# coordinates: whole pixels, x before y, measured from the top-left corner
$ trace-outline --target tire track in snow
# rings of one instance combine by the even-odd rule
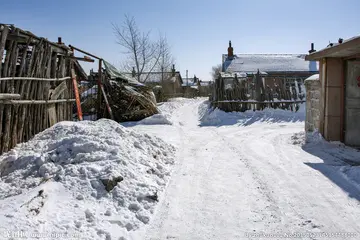
[[[298,207],[291,202],[293,201],[286,201],[287,207],[289,207],[291,211],[289,213],[289,209],[285,210],[283,205],[279,200],[287,196],[282,196],[278,193],[274,192],[275,188],[273,187],[269,187],[269,191],[271,191],[273,197],[272,199],[278,211],[280,222],[278,229],[281,231],[292,232],[304,232],[304,226],[309,231],[313,230],[319,226],[306,219],[309,219],[299,211],[295,209]],[[259,162],[258,159],[262,159],[262,156],[257,153],[256,151],[252,150],[251,146],[254,145],[259,138],[270,143],[276,143],[275,139],[280,137],[277,132],[274,136],[274,129],[269,128],[270,132],[263,133],[259,136],[258,134],[253,134],[253,137],[249,137],[245,143],[240,147],[242,151],[247,153],[247,158],[251,158],[252,162]],[[269,158],[271,155],[271,160],[267,159],[264,161],[260,161],[260,163],[263,167],[270,166],[272,171],[271,177],[273,177],[273,183],[278,184],[280,179],[275,179],[276,177],[281,175],[281,179],[286,176],[286,172],[280,167],[273,163],[275,156],[274,154],[269,154]],[[276,155],[284,146],[271,145],[261,150],[264,151],[271,149],[271,146],[278,151],[273,151]],[[291,190],[292,194],[290,194],[291,198],[295,197],[296,198],[302,198],[300,192],[290,188],[287,190]],[[297,181],[295,177],[294,178],[286,178],[286,182],[290,182],[296,186]],[[310,237],[306,239],[311,239],[315,240],[317,238]],[[279,128],[278,131],[282,131]],[[301,200],[305,200],[305,198]]]
[[[222,135],[214,130],[215,133],[227,146],[229,148],[239,156],[240,161],[242,161],[251,174],[254,181],[259,185],[258,190],[265,198],[270,205],[266,207],[265,211],[270,211],[270,214],[266,214],[262,216],[267,218],[262,220],[267,221],[266,225],[270,226],[271,223],[281,223],[280,215],[281,217],[281,212],[273,195],[268,184],[264,180],[263,182],[263,177],[257,170],[249,161],[246,156],[235,147],[232,142],[228,140]],[[239,140],[237,140],[237,144],[240,146],[244,144],[249,139],[248,138]],[[261,211],[261,214],[264,214],[264,211]]]

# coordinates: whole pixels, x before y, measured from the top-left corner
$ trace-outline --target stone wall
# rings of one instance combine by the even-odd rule
[[[307,132],[311,132],[319,129],[320,115],[320,90],[321,85],[319,80],[307,80],[305,81],[306,93],[306,114],[305,131]]]

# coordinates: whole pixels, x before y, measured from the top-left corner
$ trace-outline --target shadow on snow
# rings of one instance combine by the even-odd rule
[[[314,163],[308,162],[304,164],[318,171],[338,186],[344,191],[348,193],[348,196],[357,200],[360,201],[360,151],[346,146],[340,143],[330,143],[320,138],[319,141],[315,141],[310,140],[309,142],[302,146],[302,149],[308,153],[319,158],[324,162],[320,163]]]

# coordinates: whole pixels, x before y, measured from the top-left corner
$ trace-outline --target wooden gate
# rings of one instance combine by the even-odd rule
[[[344,141],[346,145],[360,147],[360,86],[360,61],[347,61],[347,71],[346,78],[345,97],[345,136]]]

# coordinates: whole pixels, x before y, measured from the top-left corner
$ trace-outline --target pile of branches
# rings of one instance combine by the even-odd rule
[[[115,121],[119,122],[134,121],[138,121],[158,113],[155,96],[151,88],[145,86],[128,84],[117,81],[111,80],[104,86],[106,92],[110,107],[111,107]]]

